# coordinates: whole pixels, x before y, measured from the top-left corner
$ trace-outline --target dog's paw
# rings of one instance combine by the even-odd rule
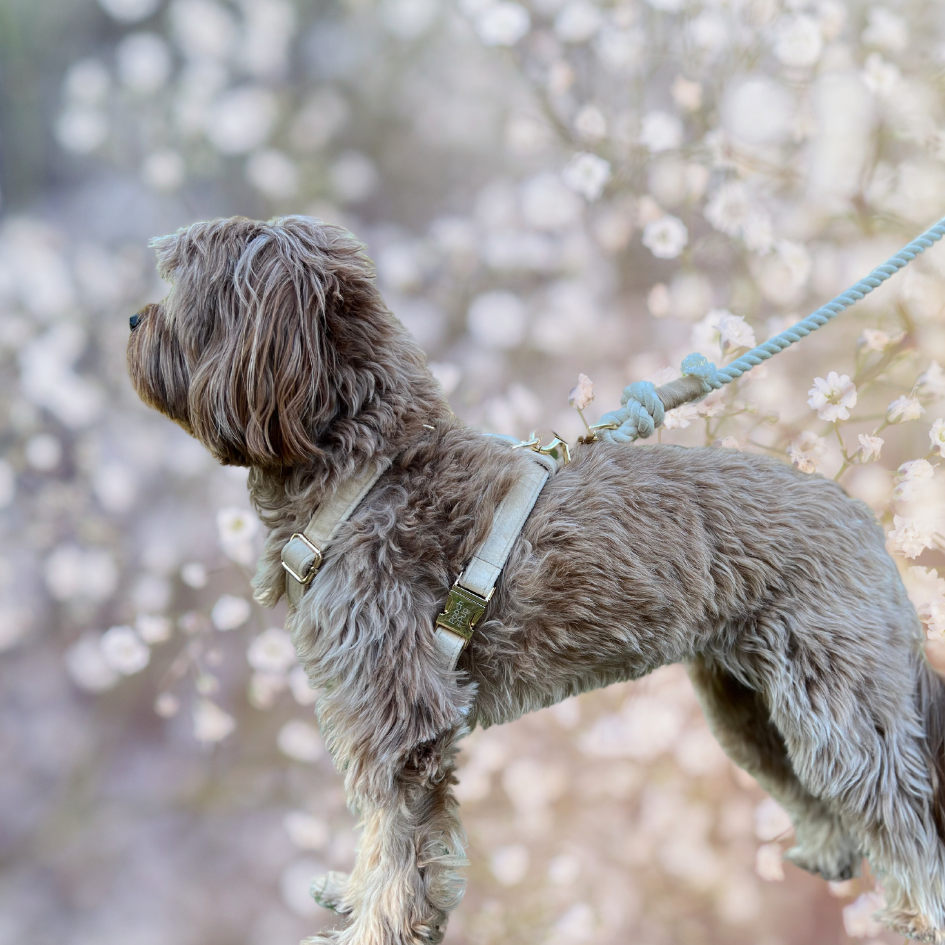
[[[331,871],[326,874],[315,878],[310,885],[310,896],[321,906],[339,914],[348,914],[351,910],[345,899],[349,878],[348,874],[335,871]],[[319,939],[311,939],[312,945],[319,945]]]
[[[831,856],[822,850],[815,853],[800,846],[795,846],[787,851],[783,858],[803,870],[819,875],[827,881],[846,881],[858,876],[860,871],[860,862],[859,858],[854,859],[848,851],[839,851]]]
[[[874,914],[873,918],[891,931],[908,939],[933,945],[945,945],[945,929],[935,928],[928,918],[918,913],[892,909],[884,909]]]

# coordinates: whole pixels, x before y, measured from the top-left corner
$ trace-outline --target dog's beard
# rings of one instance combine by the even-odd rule
[[[143,401],[183,427],[190,435],[194,434],[188,408],[190,373],[180,341],[168,326],[162,305],[151,304],[141,311],[139,323],[132,329],[127,346],[128,367],[133,387]]]

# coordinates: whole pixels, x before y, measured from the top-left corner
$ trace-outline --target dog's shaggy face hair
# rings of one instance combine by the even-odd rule
[[[433,623],[455,578],[487,535],[495,509],[528,459],[499,441],[466,429],[452,416],[416,345],[383,305],[361,245],[344,231],[301,216],[261,223],[238,218],[195,225],[155,242],[162,274],[174,285],[166,299],[140,312],[128,343],[129,372],[141,397],[200,439],[221,462],[250,466],[250,495],[271,530],[254,583],[259,601],[274,605],[285,591],[280,549],[339,484],[382,456],[393,463],[341,531],[287,625],[312,682],[322,690],[318,721],[364,827],[352,875],[328,874],[312,887],[317,899],[346,917],[344,926],[309,940],[350,945],[416,945],[441,941],[449,911],[461,897],[462,833],[452,788],[457,741],[471,725],[493,725],[588,689],[644,675],[662,664],[684,662],[721,746],[790,812],[797,834],[792,862],[833,880],[853,876],[865,855],[884,882],[887,925],[915,939],[945,943],[945,687],[924,661],[921,629],[871,511],[833,483],[764,457],[731,450],[588,444],[549,481],[519,536],[488,609],[454,673],[445,670],[433,641]]]

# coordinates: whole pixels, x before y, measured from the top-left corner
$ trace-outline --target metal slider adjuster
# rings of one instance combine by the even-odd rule
[[[494,586],[486,599],[483,597],[455,583],[450,590],[444,611],[436,618],[436,627],[441,627],[464,638],[464,648],[472,636],[475,626],[481,618],[495,591]]]
[[[286,548],[296,539],[302,542],[312,553],[314,557],[304,576],[298,574],[284,559],[285,549],[283,551],[282,564],[287,573],[304,586],[307,586],[312,580],[322,564],[322,554],[319,548],[312,543],[303,533],[294,533],[286,544]]]

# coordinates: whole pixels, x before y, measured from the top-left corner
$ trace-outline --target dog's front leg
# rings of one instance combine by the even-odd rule
[[[336,907],[350,918],[345,929],[310,938],[305,945],[434,945],[442,940],[449,912],[460,902],[465,880],[457,870],[465,864],[462,831],[458,816],[458,805],[452,790],[455,746],[459,733],[455,729],[413,751],[393,779],[391,791],[364,797],[356,790],[353,800],[361,816],[362,833],[355,867],[339,891]]]

